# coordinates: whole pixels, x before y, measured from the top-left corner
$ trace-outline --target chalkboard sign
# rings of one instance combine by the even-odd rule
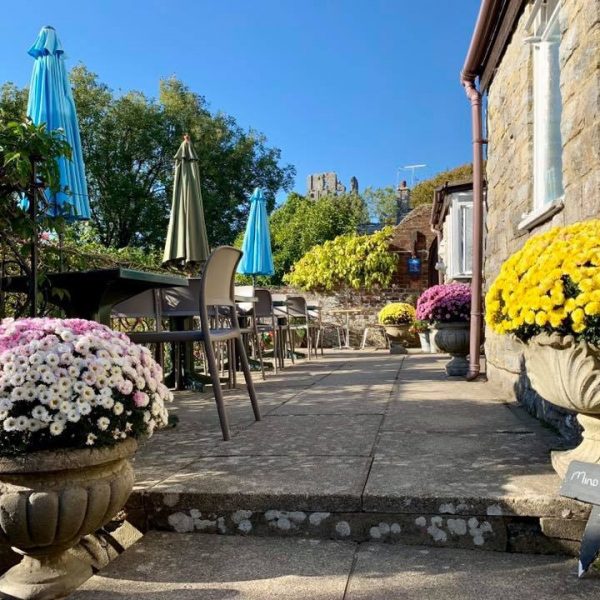
[[[563,480],[560,491],[560,495],[592,504],[600,505],[600,465],[576,461],[572,461]]]
[[[572,461],[563,480],[560,490],[560,495],[591,504],[592,508],[581,542],[578,576],[583,576],[600,553],[600,465],[596,464],[577,461]]]

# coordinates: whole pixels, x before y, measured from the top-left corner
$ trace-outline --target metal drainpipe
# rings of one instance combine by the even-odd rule
[[[471,105],[473,158],[473,224],[472,265],[471,300],[469,369],[466,379],[470,381],[474,380],[480,375],[480,354],[482,319],[482,275],[483,235],[483,145],[486,141],[482,134],[482,96],[475,84],[474,79],[463,77],[462,82]]]

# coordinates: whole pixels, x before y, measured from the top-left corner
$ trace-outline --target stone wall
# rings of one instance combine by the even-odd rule
[[[530,232],[518,230],[518,225],[524,214],[531,210],[533,193],[532,167],[533,163],[533,108],[531,47],[523,41],[529,34],[524,28],[532,5],[526,7],[489,89],[487,108],[488,148],[486,175],[488,188],[484,280],[486,288],[497,275],[503,261],[521,247],[529,237],[552,227],[600,216],[600,0],[587,0],[582,2],[562,1],[561,6],[561,43],[560,47],[562,118],[564,209],[548,221]],[[577,431],[571,416],[551,408],[533,392],[524,373],[518,345],[487,331],[485,344],[489,378],[511,388],[533,413],[550,422],[568,436],[576,435]]]

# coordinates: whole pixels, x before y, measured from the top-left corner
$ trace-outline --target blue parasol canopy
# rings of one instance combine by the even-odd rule
[[[62,157],[58,159],[61,188],[67,187],[70,193],[59,192],[48,198],[50,207],[48,212],[52,216],[62,216],[69,220],[86,220],[90,218],[90,207],[82,153],[80,135],[75,105],[64,61],[64,50],[54,28],[47,26],[42,28],[35,42],[28,52],[35,59],[30,85],[27,110],[27,114],[36,125],[46,123],[48,131],[61,129],[72,150],[71,160]]]
[[[274,275],[274,270],[265,197],[259,187],[255,189],[250,199],[251,205],[242,247],[243,255],[238,267],[237,272],[241,274],[252,275]]]

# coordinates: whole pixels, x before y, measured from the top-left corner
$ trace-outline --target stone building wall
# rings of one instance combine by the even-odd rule
[[[524,28],[532,5],[526,7],[489,89],[487,105],[488,151],[486,173],[488,187],[484,279],[486,288],[494,280],[504,260],[523,246],[529,237],[552,227],[600,216],[600,0],[570,1],[561,2],[560,84],[562,101],[561,133],[563,145],[563,164],[564,208],[550,220],[529,232],[518,230],[518,222],[531,210],[533,194],[533,104],[531,47],[523,41],[529,34]],[[568,436],[574,435],[575,429],[572,418],[556,411],[534,393],[522,368],[521,354],[518,347],[506,338],[495,335],[488,330],[485,342],[488,378],[515,391],[518,397],[534,413],[556,426]]]

